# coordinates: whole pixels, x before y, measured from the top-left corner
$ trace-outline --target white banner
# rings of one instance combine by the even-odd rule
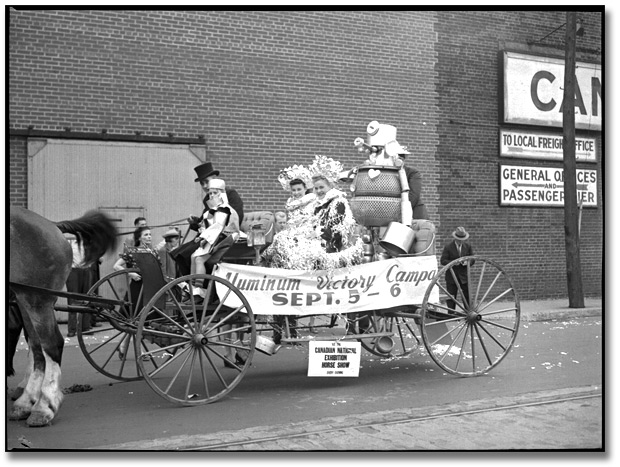
[[[437,260],[435,256],[395,258],[329,271],[290,270],[221,263],[215,268],[213,274],[227,280],[240,290],[248,301],[254,314],[289,315],[335,314],[390,308],[403,305],[421,304],[427,289],[437,270]],[[237,308],[241,304],[234,294],[230,294],[224,305]],[[221,300],[227,288],[217,283],[216,290]],[[430,300],[439,301],[437,286],[436,286]]]

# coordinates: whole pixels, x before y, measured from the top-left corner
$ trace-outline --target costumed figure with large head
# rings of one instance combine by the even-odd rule
[[[362,165],[347,172],[348,177],[354,177],[350,188],[352,192],[351,208],[357,222],[375,232],[381,237],[380,246],[392,256],[400,254],[434,254],[434,226],[428,219],[428,214],[420,198],[421,186],[421,176],[416,169],[405,167],[404,159],[411,154],[405,146],[401,146],[396,139],[397,129],[393,126],[373,121],[368,124],[366,142],[361,138],[356,138],[354,144],[358,151],[366,153],[368,157]],[[364,236],[366,250],[370,250],[371,237]]]

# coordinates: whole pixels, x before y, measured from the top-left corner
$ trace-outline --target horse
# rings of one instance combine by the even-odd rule
[[[17,397],[9,414],[9,420],[26,420],[26,424],[33,427],[49,425],[58,413],[64,396],[60,387],[61,363],[64,341],[55,317],[54,306],[57,298],[53,291],[62,291],[72,268],[73,258],[72,248],[63,233],[73,234],[84,251],[84,266],[91,265],[116,244],[117,230],[108,217],[96,210],[88,211],[79,219],[57,222],[53,222],[27,209],[10,206],[10,245],[9,271],[10,303],[7,327],[7,344],[6,367],[8,376],[14,376],[13,359],[22,329],[30,349],[29,356],[29,365],[24,378],[12,395]],[[19,286],[21,285],[38,287],[51,291],[45,293]]]

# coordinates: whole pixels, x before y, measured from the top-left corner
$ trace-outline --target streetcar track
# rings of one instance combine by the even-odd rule
[[[506,410],[512,410],[530,407],[549,405],[580,400],[598,398],[602,397],[602,393],[594,393],[547,400],[523,403],[519,403],[494,407],[445,413],[433,415],[406,417],[396,420],[380,421],[361,423],[350,426],[331,427],[317,430],[305,431],[301,433],[280,434],[275,436],[262,437],[222,443],[216,444],[208,444],[190,447],[179,449],[185,451],[200,451],[217,450],[231,447],[274,442],[290,439],[308,437],[322,435],[329,433],[392,425],[403,424],[413,422],[419,422],[463,416],[481,414]]]

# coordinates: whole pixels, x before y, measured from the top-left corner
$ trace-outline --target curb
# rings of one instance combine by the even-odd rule
[[[558,310],[542,311],[538,312],[534,311],[528,312],[521,311],[521,317],[522,321],[543,321],[564,320],[589,317],[598,317],[602,316],[602,308],[586,308],[582,309],[576,309]]]

